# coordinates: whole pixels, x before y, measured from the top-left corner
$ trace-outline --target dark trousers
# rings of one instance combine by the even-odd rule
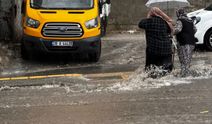
[[[151,67],[156,67],[154,66],[162,67],[160,68],[167,72],[171,72],[173,68],[172,55],[173,54],[161,55],[154,54],[147,52],[146,53],[146,64],[145,69],[147,72],[150,68],[151,70]]]

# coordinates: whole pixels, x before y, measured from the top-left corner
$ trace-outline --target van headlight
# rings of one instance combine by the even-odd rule
[[[26,21],[26,25],[29,27],[36,28],[38,28],[40,24],[40,22],[31,18],[27,17]]]
[[[94,19],[89,20],[85,22],[85,25],[87,29],[90,29],[98,27],[98,18],[94,18]]]

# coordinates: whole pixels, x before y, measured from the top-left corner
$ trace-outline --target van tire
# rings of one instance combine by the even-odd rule
[[[100,43],[97,45],[97,49],[95,51],[88,54],[88,58],[90,62],[98,62],[100,58],[101,54],[101,41],[97,43]]]
[[[212,30],[211,30],[207,32],[205,36],[204,43],[207,49],[211,51],[212,51]]]
[[[29,55],[23,42],[21,44],[21,58],[24,60],[29,60]]]

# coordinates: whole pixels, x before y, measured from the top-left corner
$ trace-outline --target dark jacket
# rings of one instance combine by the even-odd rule
[[[147,48],[147,52],[151,53],[149,54],[163,55],[167,55],[172,54],[172,46],[171,48],[172,43],[170,37],[169,37],[171,32],[170,28],[167,23],[167,22],[162,19],[162,18],[155,16],[150,18],[141,20],[139,24],[139,27],[145,30],[146,34]]]
[[[192,20],[183,19],[179,19],[182,23],[182,31],[180,32],[176,35],[177,39],[177,40],[179,43],[179,45],[195,45],[195,39],[194,35],[195,35],[194,25]]]

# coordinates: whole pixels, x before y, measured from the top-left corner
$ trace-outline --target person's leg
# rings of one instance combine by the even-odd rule
[[[163,64],[163,69],[168,72],[171,72],[173,68],[172,55],[170,54],[171,55],[167,55],[163,57],[163,62],[162,60]]]
[[[147,52],[146,57],[146,63],[145,70],[148,75],[148,77],[155,78],[159,77],[158,76],[157,67],[156,67],[158,62],[160,61],[159,57],[157,55],[153,54]]]
[[[162,77],[160,76],[165,76],[166,74],[171,72],[173,68],[172,57],[171,53],[169,56],[169,54],[167,55],[161,55],[159,59],[158,64],[157,66],[161,67],[159,72],[158,73],[159,76]]]
[[[160,67],[159,67],[161,59],[161,57],[155,54],[152,56],[152,61],[153,65],[152,63],[151,68],[149,75],[149,77],[154,78],[154,79],[160,77],[161,77],[160,71]]]
[[[190,73],[190,70],[188,69],[190,69],[192,57],[193,51],[195,47],[194,45],[185,45],[185,51],[186,49],[185,54],[186,52],[185,60],[185,64],[187,73]]]
[[[158,56],[149,52],[148,51],[146,48],[146,58],[145,71],[148,71],[152,69],[152,66],[153,68],[156,64],[157,66],[157,62],[160,60],[158,60]]]
[[[173,68],[172,60],[172,56],[171,54],[169,55],[152,55],[151,59],[152,61],[151,67],[149,73],[150,71],[149,75],[150,77],[155,78],[165,76],[166,74],[171,72]]]
[[[151,57],[150,59],[151,55],[146,49],[146,60],[145,67],[145,71],[148,71],[151,65]]]
[[[181,69],[181,74],[182,76],[186,75],[186,48],[183,44],[183,46],[178,45],[178,55]]]

